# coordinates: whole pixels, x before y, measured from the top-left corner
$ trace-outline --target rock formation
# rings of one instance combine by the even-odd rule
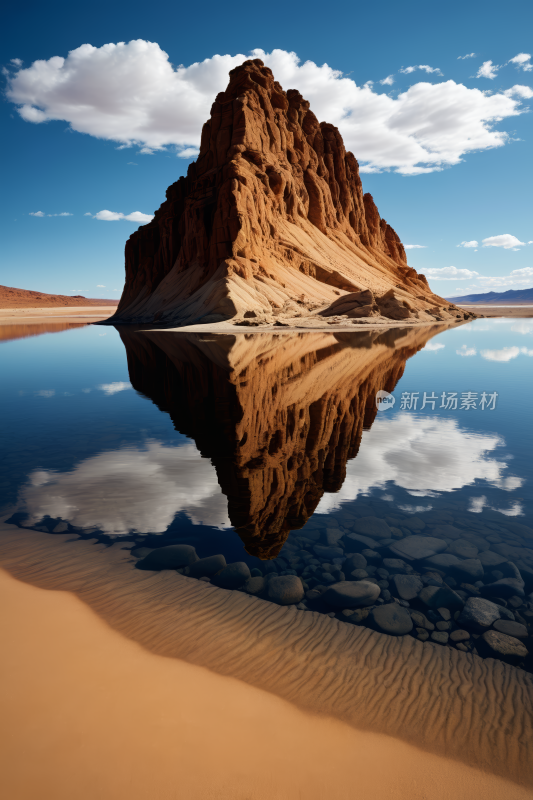
[[[432,293],[425,278],[407,265],[404,248],[394,230],[380,217],[371,195],[363,193],[357,160],[345,147],[337,127],[318,120],[297,90],[284,91],[269,69],[257,58],[231,70],[227,91],[218,94],[202,132],[199,158],[189,166],[188,173],[167,189],[167,198],[150,222],[131,236],[126,246],[126,285],[113,322],[158,322],[169,326],[230,320],[239,324],[288,324],[296,319],[308,318],[309,325],[361,319],[431,321],[465,316],[455,306]]]
[[[240,335],[181,334],[166,332],[135,332],[123,328],[120,332],[126,347],[130,380],[135,389],[148,396],[161,410],[169,413],[177,430],[195,440],[202,455],[212,460],[223,493],[228,497],[228,515],[249,553],[264,559],[276,557],[290,531],[301,528],[311,516],[325,492],[336,492],[344,483],[347,461],[357,456],[363,429],[371,425],[377,412],[375,398],[378,389],[392,391],[402,375],[407,359],[418,351],[436,331],[432,325],[417,328],[338,334],[327,333]]]

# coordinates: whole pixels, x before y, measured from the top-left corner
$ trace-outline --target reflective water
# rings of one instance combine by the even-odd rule
[[[249,334],[224,335],[190,334],[90,326],[30,338],[6,339],[0,344],[2,443],[0,486],[4,509],[19,526],[94,534],[106,541],[118,536],[151,549],[169,541],[193,544],[200,557],[218,553],[264,572],[267,561],[280,573],[301,574],[304,563],[293,550],[303,544],[294,531],[332,546],[363,516],[385,521],[395,540],[445,524],[471,535],[490,537],[491,547],[515,547],[507,557],[533,570],[533,498],[531,460],[533,433],[531,424],[533,320],[482,319],[450,330],[438,327],[353,333]],[[343,558],[328,559],[333,577]],[[306,572],[308,588],[322,581]],[[386,398],[378,410],[375,396],[380,389]]]

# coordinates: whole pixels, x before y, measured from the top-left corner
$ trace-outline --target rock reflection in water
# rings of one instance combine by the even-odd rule
[[[249,553],[264,559],[275,558],[291,530],[300,529],[311,516],[325,492],[337,492],[345,481],[347,461],[356,457],[364,428],[370,428],[377,412],[374,396],[380,388],[391,392],[402,375],[408,358],[416,353],[442,327],[434,326],[417,329],[397,329],[350,334],[309,333],[292,335],[261,334],[215,335],[144,331],[119,328],[127,353],[129,373],[132,385],[170,415],[178,431],[194,439],[202,455],[212,460],[223,493],[228,497],[228,516]]]

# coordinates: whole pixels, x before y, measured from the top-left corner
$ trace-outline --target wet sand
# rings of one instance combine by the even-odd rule
[[[0,565],[22,584],[5,575],[1,584],[3,617],[1,634],[5,652],[2,683],[4,734],[0,779],[8,782],[9,800],[116,798],[166,798],[268,800],[296,798],[351,800],[356,790],[379,800],[512,799],[533,798],[531,706],[533,683],[529,675],[504,664],[416,641],[398,639],[312,613],[274,605],[238,592],[230,592],[170,572],[154,573],[134,570],[130,553],[119,543],[107,548],[89,541],[19,529],[5,523],[0,525]]]
[[[388,800],[523,800],[533,798],[533,792],[489,774],[421,750],[383,734],[359,731],[334,719],[304,713],[291,704],[260,689],[185,662],[155,655],[111,629],[74,595],[65,592],[47,591],[23,584],[0,571],[1,637],[3,644],[1,783],[4,797],[14,800],[108,800],[134,800],[184,798],[191,800],[281,800],[297,798],[347,800],[359,795]]]

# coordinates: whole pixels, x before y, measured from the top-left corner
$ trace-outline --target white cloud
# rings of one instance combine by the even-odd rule
[[[482,247],[500,247],[506,249],[514,249],[520,246],[524,246],[526,243],[521,241],[515,236],[508,234],[504,234],[486,238],[482,240]]]
[[[48,120],[64,120],[75,130],[127,146],[136,145],[151,151],[174,145],[182,152],[198,147],[202,125],[208,119],[213,98],[227,86],[229,70],[245,61],[246,55],[217,55],[186,67],[174,68],[158,44],[136,39],[130,43],[107,44],[99,48],[86,44],[70,52],[66,58],[56,56],[46,61],[37,61],[9,78],[8,98],[19,106],[19,113],[26,121],[38,123]],[[327,64],[320,66],[310,61],[301,64],[295,53],[279,50],[266,54],[261,50],[253,50],[250,56],[263,58],[285,89],[296,88],[308,99],[317,117],[338,126],[348,147],[361,162],[363,173],[392,169],[406,175],[428,173],[461,162],[466,153],[502,146],[510,140],[509,134],[494,127],[504,119],[524,113],[523,97],[498,92],[490,94],[450,81],[433,84],[426,82],[416,83],[394,98],[376,91],[368,84],[362,87]]]
[[[11,65],[12,64],[16,67],[21,67],[23,63],[23,62],[21,59],[17,58],[14,58],[10,59],[10,61]]]
[[[406,244],[405,246],[404,244],[404,249],[408,250],[413,249],[424,249],[428,246],[419,245],[415,244]]]
[[[394,83],[394,77],[392,74],[381,80],[378,82],[382,85],[393,85]],[[364,85],[368,87],[368,83]]]
[[[405,74],[410,74],[416,70],[420,70],[424,71],[429,74],[430,73],[435,73],[439,75],[443,74],[439,68],[433,68],[428,65],[419,65],[415,66],[410,66],[405,68],[401,68],[398,72]]]
[[[524,288],[530,288],[533,277],[533,268],[529,267],[513,270],[508,276],[480,276],[475,279],[476,283],[471,286],[467,287],[468,290],[483,289],[487,291],[495,289]]]
[[[478,243],[475,239],[471,241],[464,241],[460,243],[457,247],[472,248],[476,248],[478,247]]]
[[[97,288],[106,288],[105,285],[97,285],[96,289]]]
[[[491,80],[495,78],[500,67],[496,65],[495,66],[491,60],[485,61],[479,69],[475,77],[482,77],[487,78]]]
[[[478,353],[477,352],[475,348],[470,348],[465,344],[463,344],[460,349],[456,350],[456,354],[457,354],[464,357],[469,357],[474,356]]]
[[[135,162],[127,162],[128,165],[139,165]]]
[[[149,222],[154,218],[153,215],[149,215],[138,211],[133,212],[127,215],[120,212],[114,212],[107,210],[98,211],[94,216],[95,219],[106,221],[114,221],[123,220],[145,224]]]
[[[497,350],[482,350],[481,355],[485,360],[501,362],[507,362],[517,357],[520,353],[520,348],[515,346],[513,347],[507,347]]]
[[[510,59],[509,63],[515,64],[518,69],[522,69],[523,71],[528,72],[533,70],[533,65],[531,62],[531,54],[523,53],[519,53],[514,57]]]
[[[430,341],[430,342],[426,344],[422,351],[437,351],[445,348],[445,345],[441,343],[435,342]]]
[[[86,212],[85,211],[84,216],[88,216],[92,217],[93,216],[90,212]]]
[[[55,390],[39,390],[34,392],[36,396],[39,396],[49,398],[54,396],[55,394]]]
[[[521,349],[520,347],[520,352],[525,355],[529,357],[533,357],[533,350],[530,350],[524,347],[522,347]],[[514,330],[512,327],[511,330]]]
[[[516,96],[526,99],[530,99],[533,95],[533,91],[530,87],[518,84],[504,91],[503,94],[509,97]]]
[[[69,212],[65,212],[50,214],[46,214],[41,211],[37,211],[39,212],[29,212],[30,215],[37,217],[64,217],[73,216],[73,214]]]
[[[113,395],[124,390],[128,390],[133,388],[130,382],[117,381],[107,384],[103,384],[98,386],[97,388],[103,391],[107,395]]]
[[[62,519],[80,527],[97,527],[109,534],[124,535],[134,531],[140,533],[162,533],[167,529],[177,512],[184,511],[194,524],[205,524],[220,528],[231,527],[227,512],[227,500],[220,490],[215,470],[208,459],[202,457],[193,443],[178,447],[165,446],[158,441],[148,441],[145,448],[132,446],[94,456],[82,461],[70,472],[37,471],[30,474],[30,484],[22,489],[19,496],[19,508],[28,512],[27,525],[37,524],[45,515]]]
[[[471,271],[467,269],[459,269],[454,266],[450,266],[451,267],[425,269],[424,273],[428,279],[429,278],[443,280],[469,280],[475,278],[480,274],[475,271]]]
[[[187,147],[177,153],[178,157],[188,159],[192,158],[196,158],[199,154],[199,149],[196,147]]]
[[[368,493],[374,488],[390,489],[388,482],[420,496],[432,497],[438,492],[451,492],[483,480],[492,486],[511,492],[523,483],[520,478],[507,475],[508,464],[493,457],[492,452],[504,445],[504,441],[498,434],[472,431],[460,427],[456,419],[401,413],[391,418],[378,417],[370,430],[364,432],[358,457],[348,462],[345,482],[338,492],[324,495],[315,513],[326,513],[340,507],[343,502],[348,502]]]
[[[472,52],[472,53],[462,56],[458,57],[458,60],[464,60],[470,58],[476,57],[476,54]]]

